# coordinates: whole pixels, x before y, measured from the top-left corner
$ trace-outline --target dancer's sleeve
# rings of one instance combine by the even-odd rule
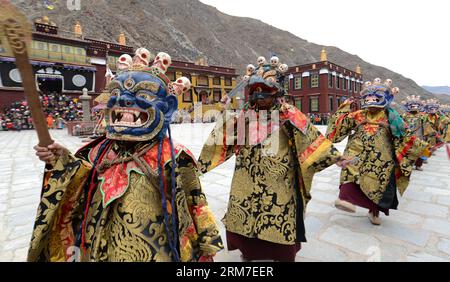
[[[413,168],[414,164],[421,156],[428,155],[429,147],[430,147],[428,143],[420,139],[415,136],[406,136],[402,138],[394,138],[394,145],[397,162],[399,165],[396,171],[396,182],[400,193],[403,194],[407,187]]]
[[[28,257],[28,261],[67,261],[75,250],[71,250],[75,244],[75,237],[74,222],[82,212],[81,204],[83,195],[82,188],[88,177],[91,167],[90,163],[71,154],[67,154],[60,157],[53,166],[44,172],[44,178],[42,191],[32,236]]]
[[[296,107],[288,107],[282,114],[284,118],[289,120],[293,129],[293,140],[291,140],[295,146],[302,179],[304,188],[304,195],[306,199],[310,198],[309,192],[311,187],[314,174],[334,164],[342,158],[341,154],[333,145],[331,141],[326,138],[320,132]]]
[[[336,112],[332,115],[329,121],[326,133],[326,137],[334,143],[338,143],[342,141],[350,134],[352,130],[356,125],[356,123],[352,113],[351,108],[352,102],[348,100],[341,104]]]
[[[182,187],[188,206],[189,213],[192,220],[185,220],[187,215],[179,215],[179,229],[183,231],[180,235],[180,250],[182,261],[186,261],[190,256],[191,250],[199,249],[199,256],[214,256],[219,250],[223,249],[223,245],[215,218],[208,205],[205,194],[202,190],[198,171],[194,159],[182,153],[178,159],[177,178],[177,187]],[[176,201],[179,203],[184,201]]]
[[[235,125],[236,124],[236,120],[234,116],[226,117],[224,114],[217,122],[215,127],[210,134],[207,140],[202,149],[198,162],[199,170],[201,173],[205,173],[217,167],[225,162],[234,155],[235,151],[235,145],[237,141]]]

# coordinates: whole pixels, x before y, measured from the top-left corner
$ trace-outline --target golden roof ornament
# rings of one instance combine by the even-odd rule
[[[82,27],[79,21],[77,21],[74,27],[74,32],[77,37],[82,37]]]
[[[126,43],[126,38],[124,32],[121,32],[119,36],[119,37],[118,41],[119,45],[124,45],[125,47]]]
[[[359,64],[357,64],[356,69],[355,73],[356,72],[358,74],[362,74],[362,72],[361,68]]]
[[[35,23],[44,24],[44,25],[48,25],[56,27],[57,26],[55,22],[51,21],[50,20],[48,16],[42,16],[44,17],[35,19]]]
[[[327,56],[327,50],[326,52],[325,48],[324,46],[321,52],[320,60],[323,62],[328,61]]]

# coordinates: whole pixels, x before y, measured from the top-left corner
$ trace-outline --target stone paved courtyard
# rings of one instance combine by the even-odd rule
[[[303,244],[296,261],[450,261],[450,164],[444,149],[440,149],[424,168],[423,172],[414,171],[411,184],[400,202],[399,211],[391,211],[391,216],[382,218],[383,222],[382,226],[372,226],[369,222],[365,211],[361,209],[355,214],[347,214],[334,208],[333,203],[338,194],[339,168],[335,165],[315,175],[312,192],[313,199],[307,207],[306,224],[308,243]],[[37,142],[34,130],[21,132],[0,132],[0,261],[25,261],[27,251],[39,198],[44,165],[34,155],[33,147]],[[219,221],[225,214],[235,159],[231,160],[201,178],[211,208]],[[173,125],[173,133],[175,140],[186,145],[198,156],[204,141],[214,124]],[[73,152],[83,144],[80,138],[68,136],[66,132],[53,130],[51,133],[55,140],[69,148]],[[225,250],[217,255],[216,261],[240,261],[240,251],[229,252]],[[343,150],[346,143],[337,144],[338,149]],[[223,236],[224,232],[223,224],[219,222]]]

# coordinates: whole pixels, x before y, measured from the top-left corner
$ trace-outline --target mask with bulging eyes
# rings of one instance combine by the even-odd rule
[[[105,115],[105,119],[107,123],[107,138],[116,140],[133,141],[146,141],[151,140],[156,137],[160,138],[164,136],[170,123],[171,118],[178,105],[177,98],[168,92],[168,82],[150,72],[142,71],[126,71],[117,76],[108,86],[110,93],[110,98],[107,104]]]
[[[360,98],[361,100],[361,106],[363,109],[368,108],[385,108],[393,101],[394,97],[389,88],[379,85],[370,85],[362,91]]]
[[[427,100],[425,105],[424,108],[425,111],[430,114],[434,114],[438,113],[439,109],[440,109],[440,105],[438,101],[434,99],[430,99],[428,100]]]
[[[420,110],[421,106],[420,104],[414,103],[415,104],[410,104],[409,107],[409,111],[412,112],[418,112]]]
[[[429,107],[427,108],[427,112],[431,114],[436,114],[438,112],[439,108],[440,107],[434,106]]]

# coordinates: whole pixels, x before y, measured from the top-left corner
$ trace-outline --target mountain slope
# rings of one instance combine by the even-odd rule
[[[441,94],[450,95],[450,87],[448,86],[423,86],[421,87],[428,91],[434,94]]]
[[[130,46],[145,46],[155,53],[161,50],[170,54],[173,58],[193,61],[204,55],[208,60],[209,64],[235,67],[241,74],[248,63],[255,63],[257,57],[262,55],[269,58],[271,52],[275,52],[289,66],[308,63],[319,60],[322,47],[297,37],[287,31],[283,31],[254,19],[229,16],[212,7],[195,0],[109,0],[81,1],[81,11],[69,11],[66,7],[66,1],[58,1],[55,10],[49,11],[43,5],[43,1],[23,0],[13,0],[27,15],[31,19],[42,16],[47,15],[64,30],[71,30],[73,25],[77,20],[81,22],[84,34],[90,37],[106,40],[117,40],[118,35],[121,31],[125,31]],[[410,79],[404,77],[385,68],[373,65],[356,56],[345,52],[335,47],[327,47],[329,60],[353,70],[357,64],[361,65],[365,78],[370,79],[377,77],[393,79],[396,86],[400,87],[402,91],[398,102],[407,95],[415,94],[428,98],[433,96]],[[448,97],[440,96],[437,98],[444,100]]]

